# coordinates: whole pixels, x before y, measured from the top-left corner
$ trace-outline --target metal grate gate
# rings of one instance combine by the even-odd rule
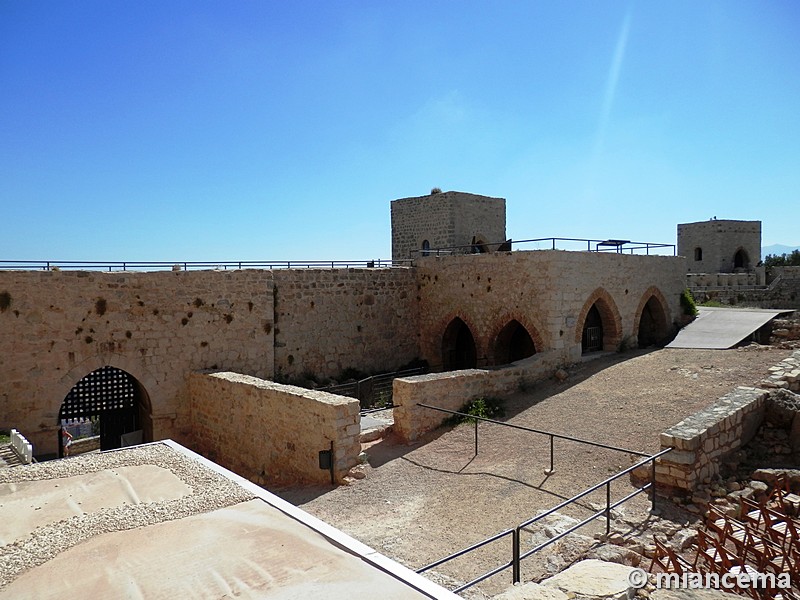
[[[122,435],[139,429],[139,395],[137,382],[131,375],[117,368],[107,366],[94,371],[83,378],[70,390],[63,403],[59,415],[59,424],[64,420],[87,418],[100,418],[100,440],[101,450],[120,448]]]
[[[65,399],[61,409],[61,419],[68,419],[97,416],[105,412],[113,410],[136,409],[135,387],[132,376],[122,370],[107,366],[90,373],[79,381],[70,391]]]

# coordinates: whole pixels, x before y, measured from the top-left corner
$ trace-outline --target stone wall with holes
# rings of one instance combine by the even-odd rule
[[[471,400],[483,397],[503,397],[515,392],[526,386],[550,377],[563,362],[560,352],[547,351],[498,369],[470,369],[395,379],[393,385],[394,419],[394,431],[407,443],[415,441],[426,433],[439,427],[450,415],[417,405],[421,403],[457,411]]]
[[[359,401],[354,399],[323,392],[284,385],[237,373],[221,372],[204,374],[198,373],[190,374],[188,388],[191,408],[192,448],[212,460],[260,485],[301,481],[320,484],[330,483],[330,471],[320,469],[319,452],[330,450],[333,441],[333,460],[335,479],[339,482],[351,467],[356,466],[360,449]]]
[[[494,342],[500,330],[514,318],[525,327],[533,339],[538,350],[549,349],[560,353],[564,362],[572,362],[580,358],[583,325],[589,308],[598,299],[607,308],[603,317],[606,350],[617,350],[621,345],[636,346],[639,322],[645,302],[654,294],[663,306],[667,327],[671,329],[680,314],[679,297],[685,286],[685,260],[681,257],[628,255],[624,254],[541,250],[423,258],[416,261],[419,305],[420,350],[422,356],[435,368],[442,366],[442,340],[448,324],[457,317],[466,323],[475,339],[478,367],[494,364]]]
[[[294,381],[312,376],[319,380],[337,376],[349,368],[371,373],[393,371],[419,357],[416,276],[410,268],[374,268],[370,269],[302,269],[274,271],[275,293],[274,305],[275,339],[274,369],[276,378]]]
[[[662,450],[671,447],[675,449],[656,461],[656,481],[661,493],[691,495],[698,485],[708,483],[719,471],[720,463],[725,456],[748,443],[756,433],[764,418],[765,402],[768,394],[765,390],[746,387],[740,387],[720,398],[712,405],[688,417],[661,434],[660,439]]]
[[[761,221],[723,220],[713,220],[677,225],[677,248],[678,254],[687,258],[687,270],[691,273],[729,273],[734,271],[734,257],[738,249],[743,249],[747,256],[746,270],[755,268],[761,260]]]
[[[427,359],[435,370],[442,365],[442,338],[448,323],[458,316],[470,327],[476,342],[479,367],[497,363],[493,346],[502,328],[515,319],[532,335],[538,351],[554,351],[563,364],[579,359],[582,324],[593,301],[603,302],[608,351],[634,342],[644,302],[654,295],[663,306],[668,325],[679,316],[678,297],[684,285],[684,259],[581,252],[535,251],[421,258],[413,268],[141,272],[0,271],[0,428],[17,427],[43,455],[57,452],[58,411],[69,390],[83,377],[106,364],[129,372],[147,393],[147,438],[187,440],[191,433],[185,376],[197,370],[222,369],[263,378],[301,379],[307,372],[320,379],[339,375],[348,368],[374,372],[394,370],[418,358]]]
[[[66,394],[82,377],[107,364],[125,370],[138,380],[149,396],[153,439],[171,438],[186,442],[190,429],[185,377],[189,372],[209,368],[233,370],[261,377],[273,375],[273,281],[269,271],[248,270],[244,271],[190,271],[139,273],[66,271],[0,271],[0,428],[16,427],[32,441],[38,455],[57,452],[59,411]]]
[[[503,242],[506,238],[506,220],[505,199],[451,191],[425,196],[400,199],[391,202],[392,260],[406,260],[417,257],[425,239],[429,242],[430,248],[440,248],[469,245],[475,237],[486,243]]]

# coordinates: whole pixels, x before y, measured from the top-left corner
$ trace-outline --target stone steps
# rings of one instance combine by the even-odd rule
[[[23,464],[17,454],[15,453],[10,444],[2,444],[0,447],[0,468],[5,468],[19,466]]]

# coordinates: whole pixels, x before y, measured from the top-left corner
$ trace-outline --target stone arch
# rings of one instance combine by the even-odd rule
[[[575,342],[582,344],[584,337],[584,326],[593,308],[596,310],[602,325],[602,350],[613,351],[618,349],[622,336],[622,323],[618,308],[612,297],[604,288],[599,287],[587,299],[576,321]]]
[[[444,371],[467,369],[477,367],[478,357],[478,348],[473,330],[462,316],[453,316],[447,324],[441,338],[441,347],[442,367]]]
[[[662,345],[670,335],[670,325],[671,321],[669,308],[669,304],[660,289],[655,286],[651,286],[642,295],[634,317],[633,331],[637,333],[637,337],[640,348],[652,345]]]
[[[430,243],[428,239],[424,239],[421,245],[421,255],[424,257],[429,256],[430,252]]]
[[[750,261],[749,256],[747,252],[743,247],[739,247],[734,254],[733,261],[733,265],[734,269],[741,269],[748,270],[750,267]]]
[[[504,315],[494,321],[495,325],[486,341],[489,353],[488,364],[496,365],[507,364],[515,360],[519,360],[523,357],[509,360],[507,354],[510,339],[504,339],[504,336],[513,335],[513,331],[509,327],[515,323],[522,328],[530,339],[534,350],[529,356],[534,353],[543,351],[547,346],[540,332],[541,328],[530,318],[514,313]]]
[[[471,244],[471,253],[486,253],[490,252],[485,236],[478,234],[473,236]]]
[[[703,252],[702,247],[697,246],[699,247],[695,247],[694,252],[694,260],[697,261],[702,261],[703,259]]]
[[[153,394],[157,394],[158,383],[149,371],[142,366],[140,362],[121,355],[114,354],[110,356],[96,355],[88,358],[72,368],[68,373],[61,377],[55,387],[54,396],[60,404],[55,419],[58,425],[65,399],[77,384],[86,377],[103,369],[109,367],[125,373],[131,377],[135,390],[138,412],[138,424],[142,431],[142,438],[144,442],[153,441],[153,426],[152,422],[153,408]],[[59,438],[59,452],[61,447]]]

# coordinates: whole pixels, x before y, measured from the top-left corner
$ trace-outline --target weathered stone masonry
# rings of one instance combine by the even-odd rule
[[[636,344],[637,328],[644,301],[654,295],[665,304],[666,321],[671,325],[680,315],[679,296],[685,285],[684,259],[679,257],[646,256],[603,253],[552,251],[526,251],[463,256],[430,257],[417,261],[421,355],[435,367],[441,366],[442,336],[447,326],[456,316],[468,325],[474,337],[478,356],[477,367],[493,364],[493,344],[499,330],[514,318],[525,327],[537,345],[537,351],[557,350],[565,363],[580,358],[583,321],[591,305],[598,300],[602,303],[607,337],[606,350],[615,350],[623,341],[632,346]]]
[[[370,372],[388,372],[419,357],[417,337],[416,283],[414,270],[406,268],[381,269],[302,269],[274,271],[275,375],[295,379],[306,373],[323,377],[337,376],[348,367]]]
[[[330,472],[319,468],[317,452],[329,450],[333,441],[333,466],[336,480],[340,480],[357,460],[360,448],[359,404],[357,400],[323,392],[284,385],[245,375],[224,372],[206,374],[196,373],[189,375],[189,394],[191,398],[191,421],[196,451],[261,485],[283,481],[304,481],[324,484],[330,482]]]
[[[265,379],[276,377],[335,376],[349,367],[372,372],[392,370],[418,357],[427,360],[434,369],[441,367],[444,330],[453,318],[463,318],[475,339],[479,365],[498,364],[493,350],[500,330],[513,318],[532,336],[537,353],[548,352],[548,364],[569,363],[581,355],[580,333],[588,309],[597,300],[604,320],[606,350],[636,341],[637,325],[647,298],[656,297],[666,324],[677,319],[679,294],[684,285],[683,259],[579,252],[537,251],[424,258],[413,268],[378,269],[198,271],[142,273],[115,273],[0,271],[0,293],[5,300],[0,308],[0,427],[17,427],[32,441],[39,455],[57,451],[58,412],[67,393],[83,377],[106,364],[129,372],[146,391],[145,439],[173,438],[190,446],[193,439],[187,375],[202,370],[226,370]]]
[[[231,370],[271,378],[273,370],[273,339],[272,282],[269,271],[187,272],[120,273],[49,271],[45,272],[9,271],[0,273],[0,293],[7,293],[8,305],[0,314],[0,427],[18,426],[34,445],[37,454],[56,452],[59,409],[66,395],[81,378],[106,364],[122,369],[135,377],[146,390],[151,423],[145,424],[154,439],[172,438],[186,444],[190,439],[189,406],[186,395],[186,375],[193,371],[212,368]]]

